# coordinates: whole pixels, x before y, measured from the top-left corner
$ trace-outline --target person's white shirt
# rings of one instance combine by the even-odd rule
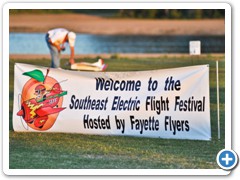
[[[67,30],[63,28],[57,28],[55,29],[49,30],[48,33],[49,37],[51,40],[51,42],[57,45],[59,45],[63,43],[65,38],[68,33],[70,34],[69,39],[68,37],[68,42],[70,47],[74,47],[75,41],[75,37],[76,37],[75,33],[71,32],[70,32]]]

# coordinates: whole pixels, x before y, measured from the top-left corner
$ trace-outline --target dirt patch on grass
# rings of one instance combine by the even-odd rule
[[[47,32],[49,29],[61,27],[74,31],[78,33],[98,34],[102,34],[109,35],[114,34],[151,35],[225,35],[225,30],[224,19],[206,20],[157,20],[135,19],[119,19],[107,18],[89,15],[81,14],[21,14],[17,15],[10,15],[10,32]]]

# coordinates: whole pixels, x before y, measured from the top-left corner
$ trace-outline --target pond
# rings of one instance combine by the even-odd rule
[[[85,54],[108,53],[112,54],[117,53],[189,53],[189,41],[196,40],[201,40],[201,53],[225,53],[225,36],[171,36],[149,35],[101,35],[81,34],[77,34],[77,37],[75,45],[75,54]],[[10,33],[10,54],[48,54],[49,52],[45,40],[45,33]],[[64,54],[69,53],[69,48],[66,48]]]

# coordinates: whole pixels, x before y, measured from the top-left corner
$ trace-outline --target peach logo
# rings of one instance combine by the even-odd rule
[[[67,91],[63,91],[58,81],[48,75],[50,69],[48,69],[45,77],[41,71],[36,69],[35,70],[28,72],[22,74],[31,78],[25,84],[22,90],[21,109],[17,113],[18,116],[21,116],[28,126],[36,130],[47,130],[51,128],[55,122],[60,112],[66,108],[62,107],[63,100],[63,96],[67,94]]]

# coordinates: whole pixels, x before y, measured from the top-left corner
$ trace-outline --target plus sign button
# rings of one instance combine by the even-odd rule
[[[228,150],[224,149],[220,151],[217,156],[217,160],[216,158],[218,164],[221,168],[225,170],[229,170],[233,169],[236,165],[238,161],[238,157],[236,153],[232,150]]]

